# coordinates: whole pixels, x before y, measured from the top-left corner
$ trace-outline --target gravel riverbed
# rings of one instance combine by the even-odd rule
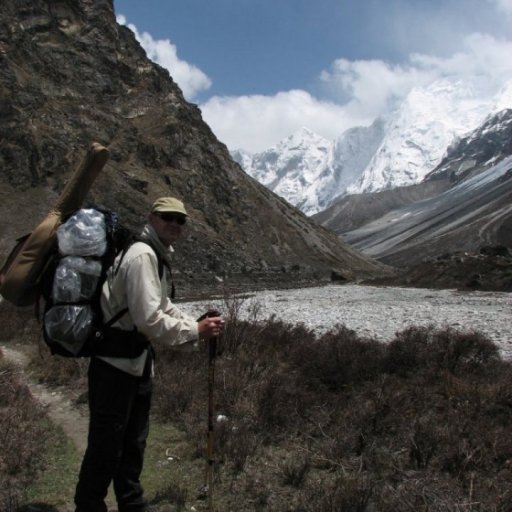
[[[451,327],[461,330],[474,330],[484,333],[500,347],[503,357],[512,358],[512,331],[511,318],[512,294],[501,292],[463,292],[455,290],[439,290],[393,287],[377,287],[357,285],[330,285],[321,287],[281,290],[269,290],[246,294],[238,303],[242,318],[257,314],[256,318],[262,320],[275,314],[277,318],[290,323],[303,323],[320,334],[338,324],[343,324],[363,336],[369,336],[384,341],[390,341],[396,333],[412,325],[433,325],[437,327]],[[223,300],[182,302],[179,307],[193,314],[198,314],[211,305],[222,311],[227,309]]]

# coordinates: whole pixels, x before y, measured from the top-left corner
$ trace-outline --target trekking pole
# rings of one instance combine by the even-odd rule
[[[208,423],[207,446],[207,466],[206,483],[208,495],[208,508],[209,512],[214,512],[213,499],[213,484],[214,454],[214,429],[213,425],[214,407],[214,387],[215,365],[217,346],[217,337],[212,337],[208,343]]]

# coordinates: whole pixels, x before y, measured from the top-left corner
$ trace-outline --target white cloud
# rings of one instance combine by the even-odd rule
[[[349,119],[343,107],[330,102],[318,100],[305,91],[299,89],[286,92],[281,92],[273,96],[258,95],[233,97],[213,97],[200,106],[205,120],[212,128],[219,139],[228,145],[230,149],[242,148],[252,152],[264,150],[304,126],[326,137],[333,139],[347,128],[355,124],[364,123],[364,119]]]
[[[497,39],[490,35],[475,33],[465,38],[462,50],[446,58],[438,58],[426,55],[416,54],[411,56],[411,64],[440,77],[448,77],[465,79],[479,76],[489,83],[490,88],[494,88],[512,76],[512,41]]]
[[[351,61],[342,58],[334,62],[330,70],[321,73],[321,79],[332,96],[345,99],[347,109],[358,111],[360,115],[375,116],[384,113],[394,106],[395,102],[403,98],[415,87],[421,87],[440,79],[466,82],[474,89],[474,93],[488,98],[494,95],[506,81],[512,79],[512,42],[498,40],[489,35],[473,34],[465,38],[463,50],[445,58],[441,58],[424,54],[412,54],[406,64],[394,65],[379,60]]]
[[[493,4],[495,4],[499,11],[512,16],[512,0],[488,0]]]
[[[336,97],[345,102],[345,106],[352,111],[356,111],[367,117],[374,117],[389,110],[397,100],[404,97],[416,85],[422,85],[432,80],[433,77],[417,68],[410,66],[393,65],[379,60],[366,60],[350,61],[346,59],[338,59],[332,65],[330,70],[323,71],[319,77],[332,97]]]
[[[422,54],[411,55],[407,64],[397,65],[378,60],[357,60],[337,59],[329,70],[322,72],[320,79],[332,101],[315,98],[306,91],[294,90],[269,96],[214,97],[201,105],[204,119],[220,139],[231,149],[242,148],[252,152],[264,150],[304,126],[327,138],[333,139],[352,126],[370,124],[376,117],[387,113],[415,87],[423,87],[439,79],[468,83],[475,101],[489,101],[507,81],[512,80],[512,42],[496,39],[490,35],[474,34],[464,40],[463,50],[445,58]]]
[[[185,97],[189,100],[193,99],[197,93],[208,89],[211,85],[211,80],[207,75],[194,65],[180,59],[177,54],[177,48],[167,39],[155,40],[149,33],[145,32],[139,33],[136,26],[132,24],[127,24],[126,18],[122,15],[118,15],[117,20],[119,24],[128,26],[151,60],[168,70],[171,76],[182,90]]]

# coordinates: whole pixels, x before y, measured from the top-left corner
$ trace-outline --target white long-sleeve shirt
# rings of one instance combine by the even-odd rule
[[[196,350],[198,346],[198,325],[196,320],[184,313],[168,299],[169,273],[165,265],[161,281],[158,274],[158,261],[154,250],[146,243],[136,242],[126,251],[119,265],[119,257],[109,270],[102,290],[101,305],[106,322],[120,311],[128,307],[128,312],[113,325],[129,332],[135,327],[152,341],[159,341],[182,350]],[[126,358],[101,357],[101,359],[121,370],[136,376],[142,375],[147,355],[146,349],[141,356],[132,359]],[[168,251],[168,259],[174,250],[161,246],[160,250]]]

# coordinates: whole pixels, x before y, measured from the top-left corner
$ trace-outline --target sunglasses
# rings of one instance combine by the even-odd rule
[[[174,222],[180,225],[184,225],[186,222],[186,217],[183,215],[172,213],[159,213],[157,214],[163,221],[168,222]]]

